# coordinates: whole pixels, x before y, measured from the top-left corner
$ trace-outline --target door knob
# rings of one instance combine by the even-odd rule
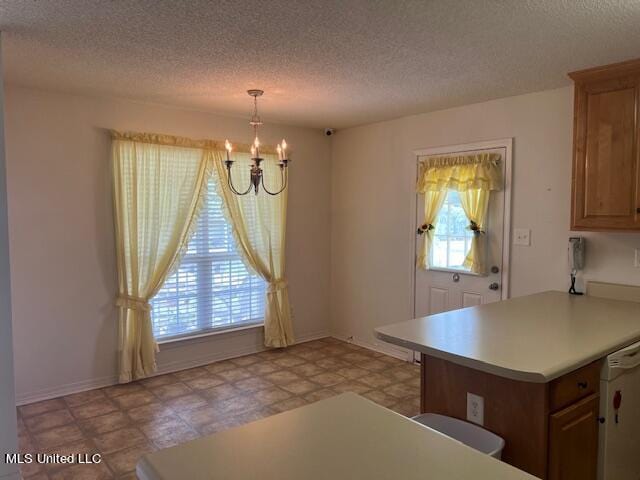
[[[494,266],[491,267],[491,273],[498,274],[500,270],[499,267],[494,265]]]
[[[495,291],[499,289],[499,284],[495,282],[494,282],[489,285],[489,289]]]

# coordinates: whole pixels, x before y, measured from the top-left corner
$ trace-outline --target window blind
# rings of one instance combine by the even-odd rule
[[[213,179],[210,179],[204,210],[201,214],[194,234],[177,270],[166,281],[162,288],[151,301],[153,330],[156,339],[163,340],[252,324],[261,323],[264,315],[266,286],[264,280],[246,268],[236,248],[231,226],[224,215],[221,197],[217,194]]]

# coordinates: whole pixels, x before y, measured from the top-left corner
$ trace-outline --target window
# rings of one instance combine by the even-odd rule
[[[160,340],[253,324],[263,323],[266,282],[246,268],[236,249],[231,227],[223,213],[222,199],[218,196],[213,180],[209,180],[206,204],[198,222],[196,231],[192,238],[177,270],[171,275],[151,302],[153,330],[155,338]]]
[[[471,246],[473,234],[468,228],[469,222],[463,210],[458,192],[454,190],[449,190],[444,203],[438,215],[434,235],[434,243],[431,250],[430,264],[435,268],[441,268],[468,271],[470,270],[462,265]]]

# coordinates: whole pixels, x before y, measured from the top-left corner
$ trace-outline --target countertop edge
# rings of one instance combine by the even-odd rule
[[[379,330],[386,327],[379,327],[374,330],[375,337],[382,341],[399,346],[460,365],[490,374],[517,381],[536,383],[548,383],[595,361],[602,359],[619,350],[640,341],[640,335],[633,335],[616,344],[607,347],[570,365],[559,367],[549,372],[534,372],[515,370],[491,364],[475,359],[433,348],[404,339],[391,336]]]
[[[493,365],[474,359],[450,353],[406,340],[390,336],[374,328],[374,333],[377,338],[385,342],[399,346],[444,360],[450,361],[456,364],[512,380],[534,383],[547,383],[562,374],[556,376],[550,377],[540,373],[519,371]]]
[[[379,340],[475,370],[517,381],[539,383],[548,383],[596,361],[605,361],[608,355],[640,341],[640,303],[593,296],[574,296],[558,291],[545,291],[534,294],[515,297],[502,301],[442,312],[379,326],[374,329],[374,336]],[[517,317],[521,320],[514,324],[513,317]]]

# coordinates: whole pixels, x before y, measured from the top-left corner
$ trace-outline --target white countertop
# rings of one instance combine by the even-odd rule
[[[138,464],[137,473],[141,480],[251,480],[387,480],[391,479],[414,480],[533,480],[535,477],[481,453],[354,394],[347,393],[290,411],[144,456]]]
[[[499,302],[433,315],[377,328],[376,335],[381,340],[478,370],[516,380],[545,383],[609,354],[640,339],[640,303],[627,302],[584,296],[575,296],[560,292],[550,291]]]

